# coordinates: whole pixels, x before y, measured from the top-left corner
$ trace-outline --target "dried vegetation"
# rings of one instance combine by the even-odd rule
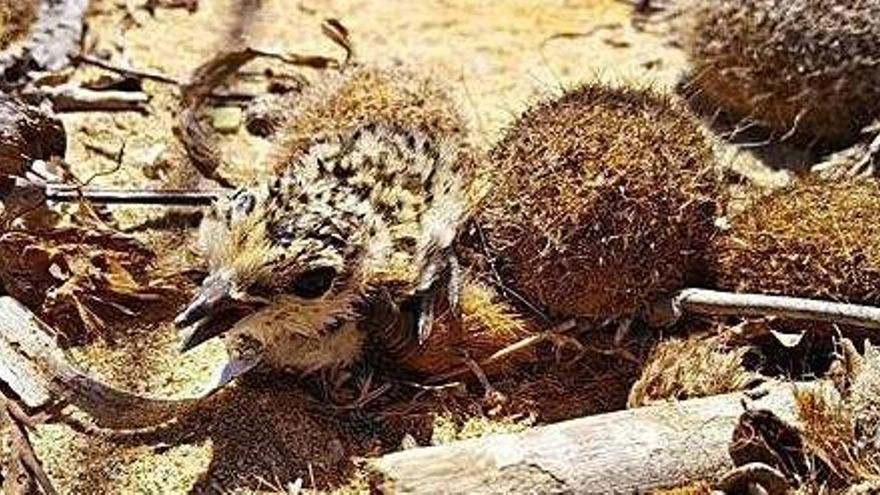
[[[731,290],[800,296],[874,305],[880,303],[880,228],[873,220],[880,211],[880,190],[875,183],[842,182],[838,183],[806,181],[759,199],[749,210],[733,219],[730,231],[717,239],[715,276],[718,286]]]
[[[880,28],[876,21],[880,13],[880,5],[871,0],[694,0],[687,3],[679,36],[690,60],[693,89],[714,106],[734,115],[769,127],[777,138],[794,137],[803,142],[821,141],[838,147],[856,138],[862,127],[870,123],[880,112],[880,73],[877,69],[877,54],[880,49]]]
[[[720,192],[714,174],[713,155],[696,121],[669,98],[644,89],[615,88],[590,83],[567,92],[561,97],[532,106],[508,130],[491,152],[497,179],[478,216],[491,262],[498,268],[504,283],[534,304],[554,314],[603,319],[631,315],[652,300],[700,279],[699,269],[715,230],[714,224]]]

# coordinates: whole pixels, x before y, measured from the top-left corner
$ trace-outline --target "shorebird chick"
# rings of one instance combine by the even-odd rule
[[[465,179],[459,169],[460,147],[405,127],[380,124],[367,124],[313,136],[305,152],[292,158],[284,172],[261,187],[241,190],[218,202],[204,220],[200,235],[210,272],[197,295],[175,321],[179,327],[189,327],[184,340],[184,351],[223,334],[231,357],[220,383],[224,383],[257,365],[300,372],[343,366],[355,360],[369,336],[360,321],[377,298],[399,302],[417,315],[403,340],[418,344],[429,337],[436,294],[446,298],[450,306],[457,309],[457,265],[451,246],[470,209]]]

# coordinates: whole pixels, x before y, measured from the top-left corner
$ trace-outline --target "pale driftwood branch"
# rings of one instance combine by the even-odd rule
[[[675,403],[669,403],[577,419],[513,434],[493,435],[443,446],[414,449],[387,455],[367,462],[380,479],[381,488],[387,493],[433,494],[532,493],[644,493],[652,490],[677,486],[697,480],[710,480],[735,468],[728,455],[728,445],[743,409],[744,394],[736,393]],[[791,383],[770,386],[766,395],[752,403],[755,409],[769,409],[786,421],[794,422],[795,402]]]
[[[69,202],[84,200],[101,204],[130,204],[153,205],[201,206],[210,204],[227,191],[223,190],[189,190],[105,189],[91,187],[49,186],[46,190],[46,199],[50,201]]]
[[[164,423],[183,413],[200,399],[163,400],[145,397],[120,390],[88,376],[72,365],[53,337],[54,331],[14,298],[0,296],[0,379],[16,393],[25,405],[31,408],[42,408],[60,400],[64,400],[86,412],[101,426],[112,428],[142,428]]]
[[[880,307],[841,303],[822,300],[770,295],[727,292],[703,289],[692,288],[683,290],[671,299],[672,313],[676,315],[682,312],[710,315],[751,316],[771,316],[783,318],[818,321],[876,329],[880,329]]]
[[[101,204],[128,204],[151,205],[197,206],[209,205],[228,190],[223,189],[207,190],[188,190],[184,189],[164,190],[138,189],[110,189],[55,183],[37,183],[24,178],[15,177],[0,186],[0,200],[7,196],[15,194],[26,194],[30,197],[38,198],[38,201],[74,202],[83,200]]]
[[[60,112],[87,111],[146,111],[149,97],[146,93],[135,91],[93,90],[71,85],[64,85],[51,88],[44,88],[34,91],[26,91],[26,95],[35,95],[47,98],[53,103],[53,110]]]

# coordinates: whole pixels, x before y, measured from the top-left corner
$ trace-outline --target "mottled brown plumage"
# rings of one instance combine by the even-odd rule
[[[417,129],[385,124],[366,124],[314,135],[303,153],[291,157],[285,172],[257,188],[243,189],[218,202],[202,224],[201,241],[210,271],[200,293],[177,320],[180,326],[192,326],[184,347],[190,347],[225,332],[232,356],[233,375],[260,362],[273,368],[307,371],[350,363],[358,354],[368,336],[359,323],[373,299],[381,297],[398,304],[409,300],[421,317],[411,339],[417,342],[427,337],[430,321],[435,293],[447,294],[454,302],[455,292],[447,290],[454,271],[453,241],[470,208],[465,177],[459,169],[463,151],[444,138],[434,139]]]

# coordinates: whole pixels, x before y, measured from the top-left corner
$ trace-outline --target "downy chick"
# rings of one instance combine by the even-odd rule
[[[446,139],[435,140],[420,131],[387,124],[366,124],[314,136],[304,153],[292,157],[285,172],[260,187],[240,190],[217,202],[202,224],[199,240],[208,262],[209,274],[191,304],[176,318],[176,325],[187,328],[183,349],[187,350],[223,334],[231,357],[221,379],[222,385],[255,366],[304,372],[349,364],[357,358],[369,336],[359,322],[374,298],[404,302],[416,308],[414,325],[384,348],[392,354],[426,339],[431,329],[435,294],[448,298],[448,305],[457,309],[457,265],[452,248],[457,232],[469,214],[470,202],[461,165],[466,151]]]

